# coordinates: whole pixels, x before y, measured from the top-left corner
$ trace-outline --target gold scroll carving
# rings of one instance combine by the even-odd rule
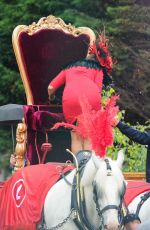
[[[16,134],[16,143],[17,141],[15,151],[16,161],[14,169],[14,171],[16,171],[24,167],[24,157],[26,152],[26,148],[27,134],[27,128],[25,123],[23,122],[24,123],[19,123],[17,127]],[[28,163],[29,165],[29,162]]]

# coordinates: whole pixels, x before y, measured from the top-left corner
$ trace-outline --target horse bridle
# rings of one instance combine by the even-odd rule
[[[85,203],[84,192],[84,188],[81,189],[80,186],[81,177],[82,177],[84,169],[86,164],[89,160],[91,158],[91,154],[89,154],[87,158],[83,158],[85,159],[79,163],[79,170],[78,168],[79,175],[78,173],[79,179],[79,185],[76,187],[79,189],[75,190],[76,189],[72,190],[71,208],[77,210],[77,211],[79,215],[79,220],[78,218],[73,220],[79,229],[82,230],[88,229],[89,230],[95,230],[95,228],[89,223],[86,212]],[[100,219],[100,225],[99,229],[102,229],[103,225],[104,227],[104,222],[103,213],[108,210],[110,209],[114,209],[118,210],[118,215],[119,223],[122,224],[123,217],[124,217],[122,209],[122,202],[125,191],[125,188],[124,191],[120,197],[120,202],[119,206],[115,205],[109,205],[105,206],[102,210],[100,209],[98,201],[97,188],[96,182],[93,182],[93,198],[95,202],[96,206],[96,210]],[[107,176],[111,176],[112,174],[112,169],[108,159],[104,159],[104,160],[106,164],[107,172]],[[78,190],[81,199],[79,203],[78,202],[76,193],[77,191]],[[76,179],[74,178],[73,184],[76,184]],[[126,187],[124,182],[124,188]]]
[[[123,218],[124,216],[122,208],[122,204],[123,198],[125,191],[125,181],[124,184],[124,191],[122,195],[120,197],[120,203],[117,207],[117,205],[107,205],[102,209],[101,210],[98,202],[97,188],[96,181],[94,181],[93,184],[93,199],[96,205],[96,209],[99,217],[100,217],[100,225],[99,229],[102,229],[103,225],[104,227],[104,222],[103,213],[111,209],[119,210],[118,211],[118,219],[120,224],[122,225]],[[107,174],[107,176],[111,176],[112,174],[112,169],[110,165],[109,161],[107,158],[105,159],[104,160],[106,164]]]

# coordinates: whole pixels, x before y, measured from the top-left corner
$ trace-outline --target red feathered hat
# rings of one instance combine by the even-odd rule
[[[89,47],[89,54],[94,54],[99,62],[101,66],[103,66],[106,70],[109,75],[113,65],[113,62],[108,50],[108,40],[101,34],[100,34],[98,39],[97,39],[95,43]]]

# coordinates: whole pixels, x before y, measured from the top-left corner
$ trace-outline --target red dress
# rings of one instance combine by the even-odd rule
[[[65,84],[62,100],[63,107],[63,111],[65,118],[68,123],[72,123],[76,120],[77,116],[81,113],[80,100],[82,97],[86,97],[89,103],[92,107],[95,110],[99,110],[101,107],[101,95],[103,76],[103,71],[101,68],[97,68],[84,66],[72,66],[72,67],[62,70],[50,83],[50,84],[54,89],[58,89],[61,85]]]

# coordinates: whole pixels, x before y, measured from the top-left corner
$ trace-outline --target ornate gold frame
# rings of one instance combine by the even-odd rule
[[[34,22],[30,25],[29,26],[25,25],[20,25],[15,28],[12,35],[12,41],[13,47],[17,61],[19,69],[23,83],[25,90],[27,100],[27,104],[29,105],[33,105],[35,103],[34,102],[31,90],[29,83],[27,79],[27,73],[26,73],[24,64],[21,57],[21,51],[20,49],[18,39],[19,41],[19,36],[21,32],[25,32],[29,35],[31,36],[37,32],[42,29],[49,29],[54,30],[52,29],[57,29],[61,30],[66,33],[71,34],[74,36],[78,36],[82,34],[88,34],[88,35],[90,38],[90,42],[91,44],[95,41],[96,37],[94,33],[90,28],[86,27],[80,27],[76,28],[70,24],[67,25],[61,18],[56,18],[55,16],[49,15],[51,16],[41,18],[37,23]]]
[[[15,149],[16,161],[14,169],[14,171],[18,171],[17,170],[24,167],[24,157],[26,150],[27,133],[27,129],[26,125],[23,119],[23,122],[18,124],[16,132],[16,145]],[[28,160],[27,165],[29,165],[30,164]]]

